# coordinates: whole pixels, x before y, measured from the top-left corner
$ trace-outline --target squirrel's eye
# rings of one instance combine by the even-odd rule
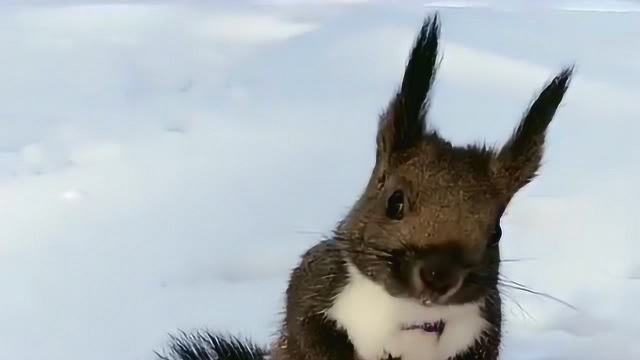
[[[401,220],[404,215],[404,194],[402,190],[396,190],[387,200],[386,215],[390,218],[396,220]]]
[[[491,247],[498,245],[502,235],[502,231],[499,220],[496,224],[488,242],[488,246]]]

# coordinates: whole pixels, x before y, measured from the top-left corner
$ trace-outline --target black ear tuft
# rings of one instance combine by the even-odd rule
[[[502,176],[506,176],[512,191],[516,191],[532,180],[539,168],[542,158],[546,131],[556,112],[570,84],[574,69],[572,65],[564,69],[547,85],[530,107],[509,140],[500,151],[497,161]]]
[[[399,151],[412,147],[426,132],[426,115],[429,103],[429,93],[435,77],[439,43],[440,28],[438,15],[436,14],[431,17],[427,17],[424,21],[408,60],[400,89],[392,101],[387,111],[382,118],[380,134],[386,144],[385,151]]]
[[[515,131],[509,142],[505,146],[503,152],[508,153],[509,157],[524,158],[530,153],[539,150],[536,143],[537,140],[543,140],[548,126],[552,120],[559,105],[563,99],[565,93],[568,88],[573,71],[573,67],[565,69],[550,82],[540,94],[538,98],[533,103]]]
[[[437,14],[431,18],[427,18],[424,22],[407,64],[403,78],[401,89],[399,95],[402,102],[403,115],[408,119],[421,120],[412,122],[421,124],[424,129],[424,121],[428,104],[428,95],[435,78],[436,64],[438,52],[440,28]]]

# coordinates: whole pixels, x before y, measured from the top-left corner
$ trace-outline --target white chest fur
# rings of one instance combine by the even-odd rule
[[[450,357],[463,352],[480,336],[489,325],[480,315],[480,304],[468,304],[456,306],[440,306],[426,307],[407,299],[401,299],[390,296],[383,287],[364,277],[354,266],[349,266],[350,276],[349,283],[336,298],[334,304],[325,314],[345,329],[358,354],[365,360],[378,360],[387,355],[401,356],[403,360],[445,360]],[[441,336],[419,330],[401,330],[404,325],[438,321],[442,320],[446,322],[446,327]]]

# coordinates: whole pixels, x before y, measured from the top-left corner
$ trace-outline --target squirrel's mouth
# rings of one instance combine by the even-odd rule
[[[403,326],[402,330],[421,330],[428,333],[432,333],[437,334],[439,337],[444,331],[446,323],[441,320],[436,322],[426,322],[424,323],[407,325]]]

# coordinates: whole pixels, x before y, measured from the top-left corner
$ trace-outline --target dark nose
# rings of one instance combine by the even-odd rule
[[[456,286],[459,280],[459,275],[454,266],[440,259],[430,259],[426,259],[417,263],[419,278],[425,288],[431,292],[442,296]]]

